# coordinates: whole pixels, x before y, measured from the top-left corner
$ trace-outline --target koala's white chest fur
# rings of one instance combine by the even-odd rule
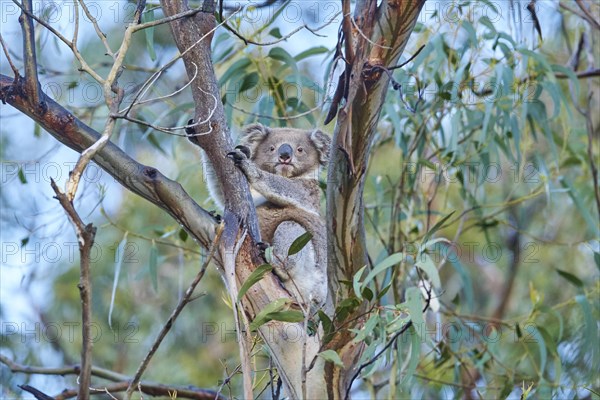
[[[253,201],[255,207],[259,207],[263,205],[267,202],[267,199],[261,194],[257,191],[251,188],[250,190]]]

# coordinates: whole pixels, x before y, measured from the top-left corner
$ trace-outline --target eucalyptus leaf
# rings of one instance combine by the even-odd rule
[[[404,254],[401,252],[395,253],[389,256],[375,266],[369,273],[365,279],[360,286],[360,291],[362,294],[362,289],[364,288],[380,273],[391,267],[400,263],[404,260]]]
[[[438,271],[430,256],[426,253],[422,253],[419,257],[417,262],[416,262],[415,266],[421,269],[426,272],[430,280],[434,287],[438,289],[441,287],[441,283]]]
[[[329,362],[333,362],[336,365],[340,367],[344,367],[344,365],[340,358],[338,353],[333,350],[326,350],[318,354],[318,356]]]
[[[263,264],[255,269],[246,280],[240,289],[237,296],[237,301],[239,302],[249,289],[256,283],[262,279],[265,275],[273,270],[273,267],[269,264]]]
[[[290,246],[289,250],[288,251],[288,256],[291,256],[296,254],[302,250],[310,241],[312,238],[312,234],[308,232],[305,232],[297,238],[294,241]]]
[[[277,313],[284,310],[291,304],[292,300],[288,298],[280,298],[270,303],[266,306],[256,315],[254,319],[249,326],[251,330],[255,330],[266,323],[274,319],[270,317],[270,314]]]

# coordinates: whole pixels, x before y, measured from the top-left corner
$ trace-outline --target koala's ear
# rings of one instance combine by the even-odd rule
[[[255,148],[267,137],[270,132],[268,128],[259,123],[257,123],[246,126],[243,131],[240,135],[240,145],[243,145],[249,148],[252,154],[256,153],[255,152]]]
[[[314,130],[310,136],[311,140],[317,149],[319,153],[319,160],[320,164],[324,166],[328,163],[331,145],[331,137],[319,130]]]

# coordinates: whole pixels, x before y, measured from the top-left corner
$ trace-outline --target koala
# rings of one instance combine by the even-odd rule
[[[240,145],[228,155],[247,178],[250,185],[257,212],[262,240],[270,243],[273,249],[272,265],[276,274],[281,280],[285,288],[312,314],[325,304],[327,297],[327,280],[326,225],[320,214],[320,190],[318,182],[319,166],[327,165],[331,143],[330,137],[318,130],[311,131],[288,128],[269,128],[259,124],[253,124],[245,128],[240,138]],[[312,240],[298,253],[288,257],[289,246],[306,231],[312,234]]]

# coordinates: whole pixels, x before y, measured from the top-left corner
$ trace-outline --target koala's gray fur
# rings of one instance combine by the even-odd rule
[[[325,304],[327,296],[327,264],[325,224],[320,214],[320,189],[318,183],[318,166],[327,164],[331,142],[330,137],[318,130],[310,131],[288,128],[269,128],[259,124],[247,126],[240,138],[240,145],[229,155],[247,178],[252,190],[258,216],[262,239],[272,245],[274,270],[290,293],[313,313]],[[289,246],[306,231],[313,235],[311,242],[295,255],[288,257]]]

